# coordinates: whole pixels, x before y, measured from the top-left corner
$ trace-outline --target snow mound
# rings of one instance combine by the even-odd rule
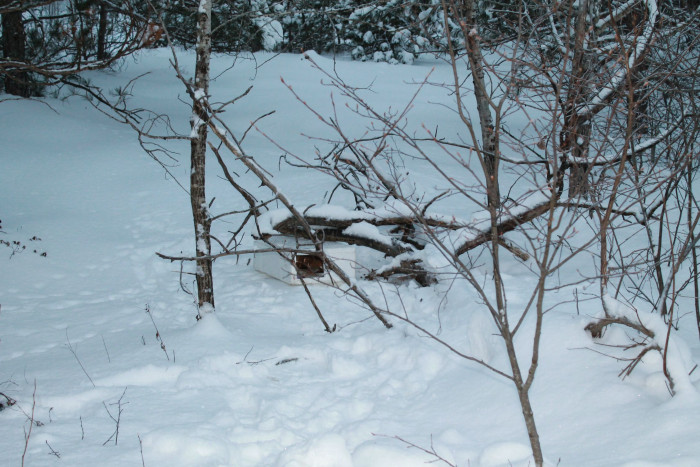
[[[162,384],[174,383],[182,372],[187,368],[180,366],[176,366],[162,367],[151,364],[116,374],[112,376],[100,379],[95,381],[96,386],[152,386]]]
[[[359,446],[354,452],[352,458],[354,463],[353,467],[374,467],[391,466],[414,467],[425,467],[427,462],[435,461],[435,458],[417,449],[408,449],[404,446],[373,441],[369,441]]]
[[[532,457],[532,451],[530,447],[520,443],[514,442],[503,442],[493,444],[482,451],[479,461],[481,467],[524,467],[534,465],[534,461]]]
[[[209,466],[231,465],[228,450],[225,442],[213,436],[208,436],[183,427],[174,429],[165,429],[150,433],[143,437],[144,460],[147,464]]]
[[[281,457],[277,465],[291,467],[353,467],[353,462],[343,437],[337,434],[327,434],[309,442],[302,446],[287,451]]]

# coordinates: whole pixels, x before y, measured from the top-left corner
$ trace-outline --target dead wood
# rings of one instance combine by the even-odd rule
[[[595,321],[593,321],[587,325],[584,329],[590,333],[593,338],[601,338],[606,328],[611,325],[618,324],[626,326],[633,329],[646,336],[652,339],[656,338],[654,332],[645,327],[640,323],[636,323],[625,317],[605,317]]]

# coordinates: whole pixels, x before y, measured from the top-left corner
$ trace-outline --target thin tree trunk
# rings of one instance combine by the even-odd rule
[[[491,223],[489,235],[490,239],[493,270],[493,282],[496,301],[496,312],[494,316],[506,346],[511,368],[535,462],[538,467],[543,466],[543,455],[528,392],[529,386],[523,381],[513,341],[514,337],[509,325],[506,307],[505,293],[500,271],[499,247],[500,235],[499,229],[500,203],[499,176],[500,148],[497,130],[491,110],[494,106],[487,89],[484,63],[475,15],[475,4],[474,0],[443,0],[443,8],[446,14],[445,27],[449,32],[449,25],[447,20],[448,2],[453,15],[459,22],[464,37],[479,118],[481,138],[481,159],[487,193],[487,202]],[[457,95],[461,119],[471,131],[472,125],[461,111],[461,102]],[[454,51],[450,45],[453,70],[456,70],[454,63],[455,58]],[[533,362],[533,376],[535,364]],[[456,86],[459,81],[455,79]]]
[[[498,210],[500,206],[500,194],[498,178],[499,159],[497,134],[494,125],[490,107],[490,99],[486,86],[483,56],[480,45],[480,39],[476,25],[474,0],[463,0],[462,4],[464,19],[466,23],[462,28],[466,41],[468,59],[472,73],[472,78],[480,125],[482,141],[482,153],[486,182],[488,205],[491,210]]]
[[[575,131],[576,141],[572,142],[573,147],[569,170],[569,184],[568,197],[572,200],[580,198],[588,199],[590,190],[589,175],[589,171],[588,154],[589,148],[591,127],[589,122],[577,122]]]
[[[195,232],[196,248],[196,256],[201,259],[196,260],[196,276],[199,312],[198,317],[205,313],[214,312],[214,299],[212,261],[209,257],[211,252],[211,244],[210,233],[211,223],[206,196],[205,173],[207,130],[208,117],[206,102],[209,90],[211,43],[211,0],[200,0],[198,12],[198,22],[193,107],[191,122],[193,137],[191,141],[191,170],[190,193]]]
[[[535,422],[534,413],[530,403],[528,390],[519,388],[518,393],[521,407],[526,426],[531,447],[533,451],[533,458],[537,467],[542,467],[544,464],[544,460],[539,437]],[[516,381],[516,387],[518,384]]]
[[[505,343],[513,378],[513,381],[517,391],[522,412],[526,426],[535,464],[538,467],[543,467],[543,456],[538,432],[536,426],[533,410],[529,398],[529,387],[523,379],[519,364],[517,359],[517,355],[514,344],[514,336],[510,329],[506,313],[504,312],[501,318],[501,335]]]
[[[106,35],[107,31],[108,19],[107,9],[104,4],[100,4],[99,13],[99,22],[97,42],[97,60],[104,60],[108,58],[106,52]]]
[[[3,53],[5,58],[11,60],[24,61],[26,57],[25,48],[25,34],[21,11],[15,11],[2,14],[3,46]],[[27,72],[14,70],[5,73],[4,81],[5,93],[23,97],[30,97],[29,77]]]
[[[579,4],[575,23],[574,54],[572,61],[571,81],[567,98],[566,111],[566,119],[562,144],[564,150],[569,149],[571,154],[569,170],[569,199],[575,199],[580,197],[588,198],[589,191],[588,174],[588,151],[591,131],[590,122],[578,115],[577,107],[581,99],[586,99],[590,94],[586,80],[586,75],[589,70],[590,58],[586,52],[586,35],[589,31],[587,24],[588,0],[582,0]]]

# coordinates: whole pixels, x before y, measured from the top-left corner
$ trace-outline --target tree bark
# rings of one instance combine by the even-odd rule
[[[22,19],[22,11],[13,11],[2,14],[2,24],[3,36],[2,35],[4,59],[20,61],[24,61],[26,57],[25,33],[24,26]],[[29,77],[27,72],[23,71],[14,70],[5,72],[4,81],[4,85],[6,93],[22,97],[30,97]]]
[[[590,97],[590,92],[586,77],[590,64],[590,58],[586,52],[586,36],[589,31],[587,24],[588,0],[582,0],[579,4],[575,22],[574,53],[571,69],[570,85],[567,98],[566,119],[562,145],[564,150],[570,150],[569,171],[569,188],[568,195],[569,199],[588,198],[590,187],[588,181],[588,153],[591,129],[590,121],[578,115],[578,105],[581,100]]]
[[[108,19],[107,9],[104,4],[100,4],[99,13],[99,21],[97,43],[97,60],[103,60],[107,58],[106,47],[106,35],[107,31]]]
[[[504,311],[499,320],[499,324],[501,328],[501,335],[505,343],[513,378],[514,384],[518,393],[519,400],[527,431],[536,467],[543,467],[544,459],[533,411],[529,397],[529,385],[523,379],[515,348],[514,339],[514,335],[511,331],[507,315]]]
[[[198,19],[196,61],[193,101],[193,109],[191,119],[192,134],[191,145],[191,170],[190,191],[191,205],[195,230],[196,250],[196,275],[199,317],[214,310],[213,272],[212,268],[210,231],[211,222],[206,195],[205,175],[207,138],[207,123],[209,119],[207,104],[210,74],[211,38],[211,0],[200,0],[198,12]]]
[[[462,30],[465,37],[465,43],[467,50],[467,56],[472,73],[472,79],[479,118],[482,142],[482,154],[486,183],[488,207],[496,211],[500,208],[500,194],[498,178],[499,167],[498,140],[490,107],[490,98],[486,87],[484,63],[475,16],[475,6],[473,0],[462,0],[463,17],[464,23]]]

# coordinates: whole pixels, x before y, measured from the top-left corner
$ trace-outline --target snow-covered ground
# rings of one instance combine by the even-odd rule
[[[132,130],[100,114],[81,98],[48,98],[32,101],[10,100],[0,103],[0,240],[19,241],[47,256],[0,247],[0,391],[18,402],[0,413],[0,465],[20,465],[28,436],[25,465],[108,466],[418,466],[435,459],[415,446],[434,451],[451,463],[463,466],[531,465],[528,439],[516,393],[511,382],[453,355],[417,331],[399,324],[387,331],[371,314],[329,288],[314,286],[315,300],[337,333],[326,334],[303,290],[257,273],[246,257],[215,262],[216,312],[197,323],[192,298],[181,290],[179,264],[157,259],[154,252],[189,255],[194,250],[189,202],[186,193],[140,148]],[[657,356],[650,354],[627,380],[618,379],[621,363],[601,355],[583,326],[601,310],[599,300],[575,305],[568,289],[548,297],[551,303],[564,303],[545,316],[540,366],[530,394],[546,459],[552,465],[595,466],[700,466],[700,370],[691,375],[691,388],[671,399],[667,392]],[[302,56],[259,54],[255,61],[242,58],[212,85],[213,100],[231,98],[253,85],[251,93],[225,114],[231,128],[243,128],[260,114],[276,110],[258,126],[283,146],[312,156],[315,144],[300,133],[319,135],[326,130],[281,83],[280,76],[314,107],[330,113],[330,89],[322,84],[320,75]],[[461,349],[505,370],[508,363],[486,310],[468,290],[444,284],[425,289],[410,284],[387,290],[389,304],[402,304],[415,320]],[[168,65],[168,51],[145,52],[115,72],[90,74],[90,79],[110,90],[147,71],[133,89],[132,105],[169,114],[177,129],[188,135],[189,108],[177,99],[186,95]],[[434,65],[432,80],[449,79],[450,70],[438,61],[419,61],[411,67],[339,61],[336,70],[354,86],[372,86],[367,98],[380,108],[403,106]],[[298,203],[318,203],[333,184],[316,174],[278,166],[281,151],[255,130],[246,137],[246,150],[270,170],[283,190]],[[450,98],[444,88],[428,87],[415,104],[413,124],[448,128],[453,115],[439,104]],[[507,261],[510,306],[526,302],[533,285],[526,269]],[[218,212],[243,208],[245,202],[221,180],[211,162],[210,187]],[[700,360],[700,348],[690,313],[682,322],[690,367]],[[182,153],[169,170],[185,184],[189,178],[188,144],[171,145]],[[219,57],[213,61],[216,76],[231,66],[231,58]],[[365,128],[355,116],[345,115],[346,125],[359,133]],[[192,53],[181,53],[181,63],[193,63]],[[369,292],[381,299],[377,286],[366,284]],[[519,342],[526,362],[528,341]],[[331,59],[317,58],[322,65],[332,67]],[[238,171],[254,190],[256,183]]]

